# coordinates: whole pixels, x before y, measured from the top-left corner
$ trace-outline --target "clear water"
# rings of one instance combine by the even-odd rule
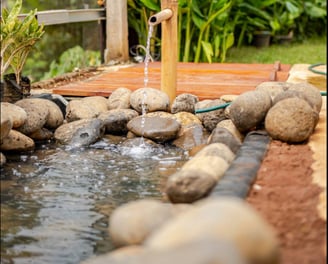
[[[150,47],[153,30],[153,25],[149,25],[148,33],[147,38],[146,49],[146,53],[144,63],[144,87],[146,88],[148,86],[148,82],[149,80],[148,75],[149,63],[152,59],[150,52]]]
[[[113,248],[108,232],[108,219],[113,209],[126,202],[144,198],[152,198],[162,200],[164,196],[163,190],[167,177],[182,166],[188,157],[186,153],[181,150],[171,146],[156,148],[142,148],[138,146],[131,148],[121,147],[119,143],[113,143],[109,138],[105,138],[90,147],[76,149],[56,145],[52,143],[38,146],[34,152],[21,155],[7,155],[8,162],[1,172],[1,263],[77,263],[92,256],[108,252]]]

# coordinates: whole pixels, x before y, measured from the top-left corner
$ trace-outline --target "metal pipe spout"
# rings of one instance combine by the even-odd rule
[[[161,23],[166,20],[170,19],[173,15],[173,11],[171,9],[167,8],[151,16],[148,21],[148,24],[154,26]]]

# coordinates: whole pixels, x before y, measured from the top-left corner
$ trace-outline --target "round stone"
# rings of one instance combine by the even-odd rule
[[[251,91],[241,94],[238,98],[233,101],[229,107],[229,115],[232,121],[237,128],[240,132],[245,133],[254,129],[260,125],[263,121],[265,117],[267,112],[271,106],[271,98],[269,94],[265,91],[255,90],[256,91]]]
[[[269,110],[265,119],[265,127],[267,131],[272,138],[287,142],[294,143],[302,142],[308,139],[311,134],[312,134],[316,120],[317,113],[313,110],[307,102],[301,99],[297,98],[288,98],[277,103]]]

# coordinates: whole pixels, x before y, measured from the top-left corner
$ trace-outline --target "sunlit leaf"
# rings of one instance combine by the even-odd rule
[[[213,54],[213,49],[211,43],[203,41],[201,42],[203,50],[203,51],[206,57],[208,62],[211,63],[212,63],[212,57],[214,53]]]

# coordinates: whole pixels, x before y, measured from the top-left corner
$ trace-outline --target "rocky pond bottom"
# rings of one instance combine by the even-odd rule
[[[161,188],[166,175],[179,168],[187,157],[181,149],[169,146],[154,149],[130,148],[120,148],[118,142],[113,143],[109,138],[104,139],[86,148],[78,148],[74,149],[49,143],[37,146],[36,150],[31,154],[24,154],[8,155],[6,167],[1,170],[1,263],[77,263],[93,255],[97,255],[110,251],[113,247],[108,234],[108,217],[113,209],[126,202],[144,198],[163,199],[163,194]]]

